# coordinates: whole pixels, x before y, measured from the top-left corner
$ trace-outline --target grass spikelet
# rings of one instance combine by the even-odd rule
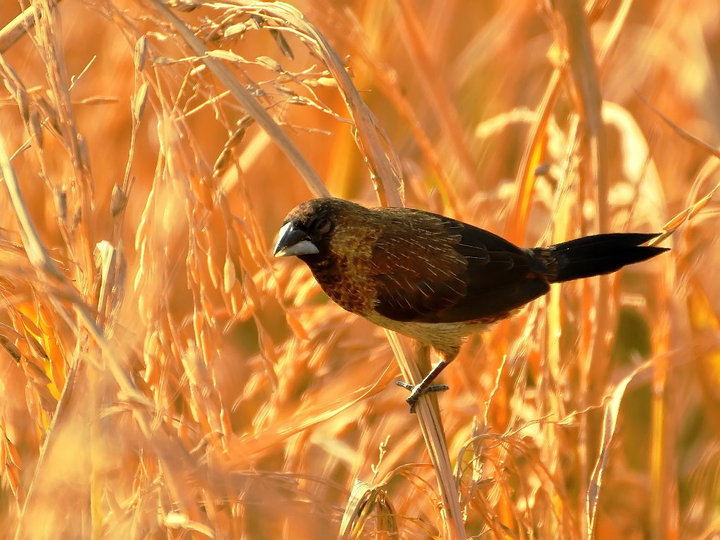
[[[717,135],[720,125],[714,66],[720,47],[720,5],[715,1],[680,2],[643,0],[581,4],[569,0],[543,3],[349,0],[234,1],[0,1],[0,460],[0,529],[17,538],[568,538],[709,537],[718,530],[720,311]],[[288,210],[307,197],[329,194],[372,204],[403,204],[444,213],[508,236],[526,246],[547,244],[602,230],[662,232],[655,240],[673,251],[604,279],[568,283],[467,343],[441,379],[451,388],[410,415],[395,379],[416,379],[433,357],[332,304],[300,262],[272,258],[273,238]]]

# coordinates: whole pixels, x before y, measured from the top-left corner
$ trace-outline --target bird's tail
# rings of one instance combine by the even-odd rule
[[[646,260],[668,250],[668,248],[644,246],[640,245],[645,243],[659,234],[627,233],[615,233],[589,236],[561,243],[544,248],[532,248],[532,252],[547,268],[547,276],[550,282],[561,282],[598,275],[614,272],[626,265]]]

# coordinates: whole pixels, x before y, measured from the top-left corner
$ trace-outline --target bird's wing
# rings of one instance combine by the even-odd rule
[[[372,280],[376,293],[375,308],[381,315],[397,321],[422,321],[436,313],[458,304],[467,295],[467,285],[461,277],[464,273],[466,264],[447,244],[446,239],[434,238],[424,231],[410,236],[382,235],[374,245],[372,256],[373,271]]]
[[[537,260],[528,252],[489,232],[443,216],[415,210],[392,209],[395,213],[376,241],[372,253],[372,281],[376,292],[375,310],[382,315],[394,320],[406,322],[455,322],[485,320],[489,321],[505,317],[513,310],[547,292],[549,287]]]

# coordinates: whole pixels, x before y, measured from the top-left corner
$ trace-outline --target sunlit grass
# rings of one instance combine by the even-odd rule
[[[720,4],[645,1],[591,4],[587,18],[566,3],[351,0],[292,1],[293,8],[256,2],[193,2],[165,12],[152,2],[63,1],[55,9],[38,0],[41,16],[33,29],[12,34],[19,5],[0,5],[0,126],[6,153],[0,215],[0,527],[23,538],[268,538],[401,537],[633,538],[704,537],[720,529],[718,480],[720,411],[720,291],[716,219],[718,115],[717,60],[720,55]],[[325,191],[366,204],[405,204],[458,217],[528,245],[545,244],[599,231],[675,231],[663,242],[672,252],[609,277],[564,284],[514,317],[469,340],[442,378],[451,388],[438,397],[439,411],[410,415],[395,380],[413,365],[412,347],[329,302],[300,261],[272,259],[269,248],[284,216],[295,204]]]

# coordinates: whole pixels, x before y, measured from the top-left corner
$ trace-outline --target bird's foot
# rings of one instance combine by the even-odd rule
[[[410,413],[415,413],[415,409],[419,398],[426,393],[447,391],[450,388],[446,385],[437,385],[425,386],[422,384],[415,385],[402,381],[396,381],[396,384],[410,391],[410,396],[405,400],[410,406]]]

